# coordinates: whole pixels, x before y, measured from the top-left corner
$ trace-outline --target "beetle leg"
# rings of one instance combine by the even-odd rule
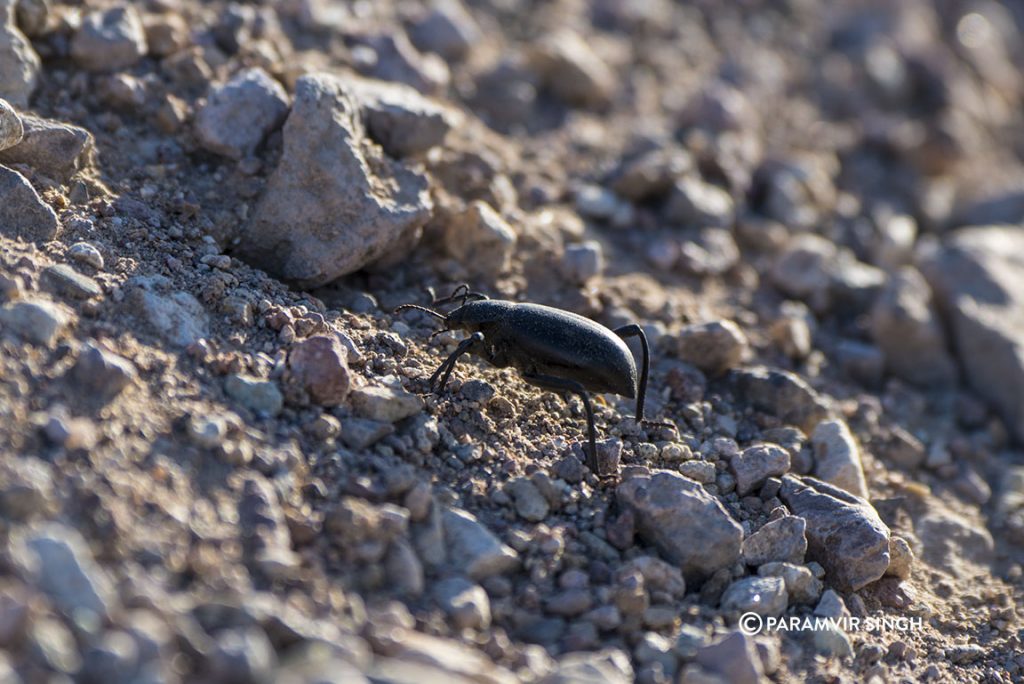
[[[645,399],[648,379],[649,367],[649,346],[643,329],[638,324],[631,324],[615,329],[614,332],[623,338],[634,337],[639,337],[642,351],[642,367],[637,396],[636,418],[637,422],[643,422]]]
[[[587,417],[589,441],[589,453],[587,459],[587,466],[594,473],[599,475],[596,442],[596,431],[591,402],[584,386],[578,382],[553,376],[523,372],[522,377],[528,382],[543,389],[559,392],[570,392],[578,394],[583,402]]]
[[[637,397],[636,419],[638,423],[642,423],[654,426],[675,428],[674,424],[666,422],[650,421],[644,419],[644,408],[649,370],[649,346],[643,329],[638,324],[630,324],[613,330],[622,338],[639,337],[642,351],[642,365]]]
[[[441,377],[440,383],[437,387],[437,391],[442,390],[447,382],[460,356],[470,351],[471,348],[482,343],[484,339],[483,333],[477,332],[460,342],[456,349],[451,354],[438,368],[429,379],[431,391],[434,391],[435,382]]]

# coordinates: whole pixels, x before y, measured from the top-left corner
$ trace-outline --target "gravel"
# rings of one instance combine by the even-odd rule
[[[993,681],[1017,676],[1024,505],[1015,383],[1022,177],[1014,145],[1021,127],[1018,13],[1011,4],[849,4],[796,3],[751,22],[714,3],[393,3],[150,3],[5,0],[0,10],[0,177],[7,179],[0,211],[0,496],[7,574],[0,588],[0,679],[80,681],[692,682],[950,678]],[[438,394],[424,382],[465,331],[441,331],[434,319],[393,308],[463,284],[492,298],[562,307],[611,327],[637,322],[652,343],[646,416],[676,428],[633,420],[633,399],[591,393],[601,444],[599,473],[586,468],[582,404],[521,382],[518,367],[499,368],[467,355]],[[816,607],[828,616],[926,616],[916,630],[741,634],[741,609],[803,619]],[[515,339],[527,362],[547,354]],[[510,342],[485,333],[489,353]]]

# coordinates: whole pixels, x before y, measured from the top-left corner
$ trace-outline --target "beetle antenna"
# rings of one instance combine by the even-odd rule
[[[447,317],[443,314],[428,308],[414,304],[404,304],[394,308],[394,313],[404,310],[409,309],[420,311],[428,314],[443,321],[447,322]]]

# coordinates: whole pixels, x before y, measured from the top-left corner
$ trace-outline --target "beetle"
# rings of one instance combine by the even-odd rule
[[[442,391],[460,357],[467,353],[482,357],[494,367],[516,367],[524,381],[543,389],[560,393],[574,393],[581,398],[586,412],[589,441],[588,467],[598,475],[595,422],[588,392],[612,393],[636,400],[636,421],[674,428],[670,423],[652,423],[643,419],[649,368],[649,347],[643,328],[633,323],[612,330],[590,319],[571,312],[543,305],[491,299],[464,284],[457,287],[450,296],[442,299],[433,298],[432,307],[459,301],[459,307],[446,314],[417,304],[402,304],[394,312],[416,309],[440,320],[446,325],[434,335],[456,328],[470,333],[441,364],[429,379],[431,391]],[[642,363],[639,376],[633,354],[623,340],[630,337],[639,337],[642,353]]]

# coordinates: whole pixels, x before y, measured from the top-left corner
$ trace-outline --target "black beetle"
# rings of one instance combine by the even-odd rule
[[[429,308],[413,304],[400,305],[394,312],[409,309],[421,311],[444,321],[446,330],[461,329],[470,333],[429,378],[431,391],[444,387],[460,356],[468,352],[480,356],[496,367],[515,367],[528,383],[550,391],[575,393],[581,397],[586,411],[589,435],[588,467],[598,475],[595,426],[592,407],[587,392],[609,392],[636,399],[636,421],[645,422],[643,416],[649,366],[649,348],[645,334],[639,325],[631,324],[613,330],[577,314],[548,306],[491,299],[482,293],[470,291],[468,285],[460,285],[449,297],[431,302],[435,306],[460,300],[460,306],[447,315]],[[638,383],[636,364],[632,354],[622,338],[639,337],[642,350],[642,366]],[[665,423],[654,423],[663,426],[672,426]]]

